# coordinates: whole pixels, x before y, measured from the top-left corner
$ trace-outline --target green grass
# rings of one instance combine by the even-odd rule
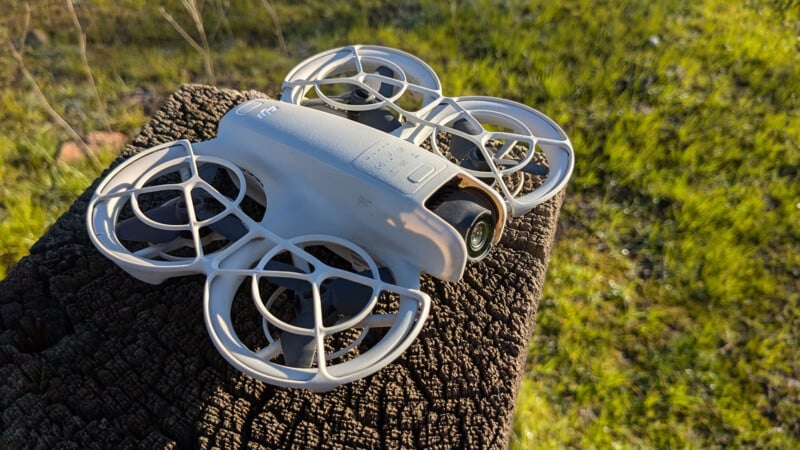
[[[276,1],[290,55],[281,54],[269,16],[259,2],[205,2],[203,12],[219,85],[275,92],[288,68],[316,51],[351,43],[377,43],[405,49],[432,63],[449,95],[485,94],[510,98],[532,105],[557,119],[573,140],[578,160],[562,215],[515,420],[511,447],[759,447],[788,448],[800,446],[800,179],[800,3],[793,1],[752,2],[698,1],[444,2],[422,0],[407,5],[313,0],[300,7]],[[66,134],[51,122],[6,51],[0,54],[0,279],[98,173],[93,167],[59,165],[53,155]],[[89,57],[112,128],[132,135],[147,121],[150,104],[130,95],[142,90],[162,99],[184,82],[208,82],[201,59],[147,1],[101,1],[76,5],[89,41]],[[26,47],[25,61],[56,109],[81,133],[102,128],[101,116],[85,81],[73,27],[60,2],[45,1],[32,5],[32,26],[49,32],[46,45]],[[24,16],[20,6],[8,7],[0,37],[16,37]],[[166,6],[191,34],[197,35],[178,1]]]

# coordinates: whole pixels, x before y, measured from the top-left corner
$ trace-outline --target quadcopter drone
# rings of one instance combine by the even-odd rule
[[[203,142],[175,141],[146,150],[122,162],[99,184],[86,212],[89,236],[98,250],[135,278],[155,285],[175,276],[205,274],[203,306],[206,326],[215,347],[230,364],[250,376],[281,387],[296,387],[323,392],[372,374],[395,360],[417,337],[429,313],[431,298],[419,289],[422,272],[451,283],[460,279],[468,262],[482,260],[501,237],[508,216],[518,217],[555,195],[568,181],[575,161],[570,141],[559,126],[540,112],[512,101],[488,97],[444,97],[437,74],[419,58],[398,50],[376,46],[348,46],[327,51],[303,61],[286,76],[280,101],[257,98],[236,106],[219,121],[217,137]]]

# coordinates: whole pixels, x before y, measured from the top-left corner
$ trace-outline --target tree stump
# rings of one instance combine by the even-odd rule
[[[506,448],[536,312],[563,195],[557,196],[523,217],[511,221],[499,246],[482,262],[469,265],[460,283],[445,283],[423,275],[422,287],[434,300],[429,318],[417,340],[401,357],[377,374],[322,394],[269,386],[235,370],[218,354],[206,333],[202,312],[203,276],[176,278],[155,287],[131,278],[92,247],[85,228],[85,210],[97,180],[30,250],[0,285],[0,448],[125,448],[129,447],[314,448]],[[189,84],[172,95],[114,165],[137,152],[158,144],[183,138],[196,142],[214,137],[218,120],[235,104],[264,95]]]

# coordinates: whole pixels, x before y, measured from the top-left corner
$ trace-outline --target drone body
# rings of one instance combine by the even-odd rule
[[[86,224],[95,247],[134,277],[153,284],[180,275],[205,274],[204,309],[208,331],[219,352],[239,370],[274,385],[326,391],[376,372],[394,360],[412,343],[427,318],[431,298],[418,289],[421,272],[450,282],[459,280],[468,261],[480,261],[501,238],[507,215],[519,215],[555,194],[563,186],[572,170],[572,149],[561,129],[539,112],[512,102],[484,97],[443,98],[434,72],[412,55],[383,47],[357,46],[328,51],[302,63],[288,75],[282,100],[251,100],[232,109],[220,121],[216,138],[203,142],[178,141],[149,149],[126,160],[102,181],[88,207]],[[539,165],[544,153],[549,167]]]
[[[365,248],[385,265],[395,268],[411,266],[416,277],[420,271],[448,281],[459,280],[468,257],[462,237],[440,217],[424,207],[424,203],[446,184],[453,182],[467,186],[489,204],[494,217],[492,241],[499,240],[505,220],[505,207],[500,196],[475,179],[437,156],[414,145],[370,127],[360,126],[340,117],[312,109],[270,100],[253,100],[236,108],[220,121],[218,138],[192,146],[199,155],[223,155],[237,166],[248,168],[272,195],[262,225],[281,236],[328,234],[344,238]],[[313,124],[316,133],[308,134],[308,124]]]

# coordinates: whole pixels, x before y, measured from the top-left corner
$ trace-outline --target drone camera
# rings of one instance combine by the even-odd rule
[[[465,188],[459,188],[457,180],[447,184],[434,194],[425,204],[426,208],[438,216],[455,229],[464,240],[469,260],[474,262],[482,259],[489,253],[496,238],[502,230],[503,224],[501,219],[500,208],[491,201],[492,197],[475,187]]]

